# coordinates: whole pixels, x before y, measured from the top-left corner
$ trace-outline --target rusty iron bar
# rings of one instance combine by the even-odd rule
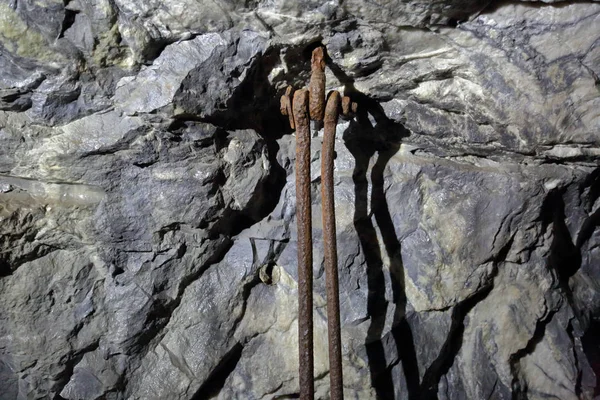
[[[284,95],[281,96],[280,103],[280,110],[281,114],[288,117],[289,122],[291,129],[295,129],[294,119],[293,115],[292,106],[292,98],[293,88],[290,86],[288,86]]]
[[[314,400],[314,392],[313,293],[311,198],[310,175],[310,119],[317,121],[324,121],[324,132],[321,169],[321,178],[324,255],[326,278],[329,352],[330,368],[330,399],[335,400],[343,400],[343,378],[342,369],[338,269],[336,235],[333,173],[335,153],[335,134],[340,110],[345,117],[351,117],[358,107],[348,96],[341,97],[338,91],[331,92],[326,103],[325,94],[325,68],[324,49],[319,47],[313,50],[311,61],[311,77],[308,90],[303,89],[293,93],[293,88],[289,85],[280,101],[280,112],[289,117],[290,128],[296,129],[296,193],[297,215],[298,257],[298,299],[299,383],[301,400]]]
[[[309,85],[310,101],[309,106],[310,118],[315,121],[322,121],[323,119],[325,108],[325,66],[324,51],[323,47],[318,47],[313,50],[311,60],[311,76]]]
[[[307,90],[303,89],[294,92],[292,108],[296,132],[296,201],[298,257],[298,297],[299,301],[298,316],[299,366],[300,400],[314,400],[314,388],[313,323],[313,271],[312,240],[311,202],[310,165],[311,161],[310,148],[311,135],[308,105],[309,105],[309,94]]]
[[[340,107],[340,95],[338,91],[332,91],[329,96],[326,105],[324,117],[324,133],[321,160],[321,185],[324,259],[326,279],[328,329],[329,360],[330,368],[330,400],[343,400],[343,379],[341,349],[340,314],[339,297],[338,262],[337,255],[335,209],[334,198],[334,179],[335,137]]]
[[[349,117],[353,115],[353,114],[357,112],[357,103],[351,101],[350,97],[346,96],[344,96],[341,101],[342,107],[342,112],[345,117]]]

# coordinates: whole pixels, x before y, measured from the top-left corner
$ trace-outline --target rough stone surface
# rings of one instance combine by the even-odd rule
[[[0,400],[51,399],[85,400],[154,399],[293,399],[297,394],[297,294],[294,137],[279,109],[279,97],[289,84],[299,89],[308,83],[311,50],[320,43],[327,47],[327,90],[340,90],[359,104],[356,117],[339,123],[336,137],[335,186],[345,393],[347,399],[598,399],[600,395],[600,11],[599,2],[427,0],[264,1],[0,0]],[[322,131],[315,130],[312,153],[315,301],[315,397],[329,399],[326,305],[320,206],[320,154]]]

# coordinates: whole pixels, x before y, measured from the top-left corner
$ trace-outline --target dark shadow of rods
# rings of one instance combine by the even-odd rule
[[[352,121],[344,134],[346,145],[356,162],[353,174],[353,180],[355,187],[355,206],[354,223],[365,258],[367,266],[368,293],[367,310],[371,320],[367,333],[366,348],[372,383],[379,399],[394,399],[396,394],[403,390],[394,386],[392,369],[398,362],[402,363],[409,399],[419,399],[419,372],[412,331],[405,317],[406,311],[406,300],[404,278],[404,268],[401,255],[401,245],[396,235],[385,194],[384,171],[389,161],[399,149],[402,138],[407,136],[408,132],[404,126],[389,119],[378,102],[359,92],[349,83],[346,87],[346,94],[358,103],[358,113],[356,121]],[[375,226],[368,210],[368,170],[370,161],[375,155],[377,158],[370,175],[372,187],[371,202],[371,211],[382,238],[385,250],[389,258],[392,290],[395,308],[391,333],[395,344],[399,361],[387,363],[383,334],[388,307],[388,301],[385,297],[385,284],[384,265]]]

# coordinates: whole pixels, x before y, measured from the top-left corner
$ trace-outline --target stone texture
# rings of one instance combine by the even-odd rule
[[[211,2],[0,0],[0,395],[0,399],[290,399],[298,393],[296,292],[295,139],[279,109],[279,97],[288,85],[300,88],[308,83],[311,51],[319,42],[327,46],[327,88],[343,91],[359,104],[356,117],[339,123],[336,137],[335,184],[345,395],[348,399],[597,399],[600,394],[600,210],[600,80],[600,3],[544,1],[281,1]],[[328,399],[328,363],[320,201],[320,154],[322,131],[315,129],[312,152],[315,301],[315,397]]]

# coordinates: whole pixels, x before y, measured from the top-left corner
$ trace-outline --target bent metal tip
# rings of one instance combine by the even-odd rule
[[[325,101],[325,66],[324,51],[323,47],[317,47],[312,51],[311,66],[311,76],[309,85],[310,99],[310,105],[309,107],[311,120],[320,121],[323,119]]]

